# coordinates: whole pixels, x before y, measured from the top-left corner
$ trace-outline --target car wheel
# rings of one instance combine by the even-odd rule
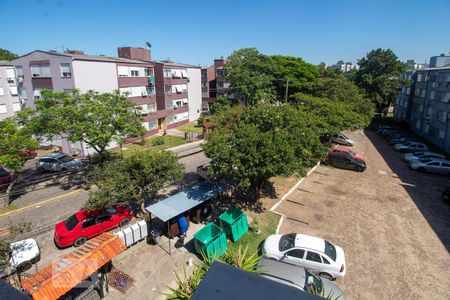
[[[330,274],[328,273],[319,273],[319,277],[320,276],[328,280],[333,281],[336,279]]]
[[[119,227],[123,227],[127,226],[130,221],[128,218],[126,218],[120,221],[122,222],[119,223]]]
[[[40,167],[36,169],[36,172],[40,173],[44,173],[44,169],[41,167]]]
[[[78,238],[77,238],[73,244],[74,247],[78,247],[84,244],[86,241],[87,240],[86,237],[80,237]]]
[[[21,263],[17,268],[17,272],[21,273],[26,271],[30,269],[32,267],[32,263],[28,261]]]
[[[417,169],[419,172],[425,172],[425,169],[422,167],[421,167]]]

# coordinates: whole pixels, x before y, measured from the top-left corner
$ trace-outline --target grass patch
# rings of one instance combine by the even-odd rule
[[[201,126],[197,126],[195,122],[191,122],[178,127],[176,129],[183,132],[197,132],[198,134],[202,134],[202,128]]]
[[[4,208],[0,208],[0,215],[2,215],[9,212],[16,210],[18,208],[13,204],[10,205]]]
[[[275,234],[277,225],[279,220],[280,216],[270,211],[265,211],[267,212],[252,215],[252,217],[258,219],[261,232],[257,234],[250,229],[240,240],[235,243],[236,246],[242,245],[243,247],[248,246],[248,250],[250,254],[257,252],[261,255],[260,247],[262,246],[262,242],[270,235]],[[252,223],[248,225],[251,227]]]
[[[150,137],[145,140],[144,145],[139,142],[123,145],[123,157],[129,157],[134,151],[147,150],[145,149],[161,150],[181,145],[187,143],[187,140],[183,139],[185,138],[176,136],[167,135],[165,136],[158,136]],[[112,152],[120,153],[120,148],[115,148]]]

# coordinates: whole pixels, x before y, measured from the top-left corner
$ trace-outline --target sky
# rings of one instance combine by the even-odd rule
[[[0,47],[21,55],[36,50],[55,50],[70,49],[83,50],[86,54],[116,56],[118,46],[144,47],[148,40],[152,45],[152,58],[158,60],[166,59],[196,65],[208,65],[221,56],[227,57],[235,50],[246,47],[255,47],[264,54],[276,54],[297,56],[313,64],[324,62],[333,64],[340,60],[355,62],[371,50],[377,48],[391,48],[401,60],[414,59],[418,62],[428,61],[429,57],[450,52],[450,34],[448,22],[450,18],[450,0],[277,0],[268,1],[236,0],[193,0],[189,1],[167,0],[154,1],[144,0],[1,0],[0,15],[3,31]]]

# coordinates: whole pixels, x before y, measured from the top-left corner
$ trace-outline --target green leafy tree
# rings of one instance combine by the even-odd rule
[[[274,101],[276,96],[273,84],[272,67],[268,57],[258,52],[257,48],[243,48],[232,53],[228,58],[224,68],[226,81],[230,83],[228,90],[228,94],[234,94],[234,99],[239,102],[247,106],[263,102],[269,103]]]
[[[233,108],[224,113],[215,124],[216,128],[211,134],[207,143],[203,145],[206,156],[212,159],[211,166],[216,176],[230,176],[235,179],[240,187],[251,189],[256,200],[260,198],[261,190],[269,178],[278,175],[290,175],[295,172],[301,174],[305,174],[305,168],[310,166],[312,162],[322,156],[324,149],[314,131],[308,127],[307,119],[298,109],[290,105],[277,106],[267,105],[260,105],[244,109],[240,108]],[[224,126],[223,120],[234,120],[235,125]]]
[[[318,72],[317,67],[304,61],[303,59],[291,56],[274,55],[268,57],[272,67],[271,69],[272,75],[274,79],[273,83],[275,87],[278,100],[284,99],[286,94],[286,87],[288,87],[288,96],[294,94],[303,90],[307,84],[315,80]]]
[[[1,48],[0,49],[0,60],[10,61],[17,57],[17,55],[16,54],[9,51],[5,49]]]
[[[58,135],[72,142],[82,141],[96,151],[99,156],[105,158],[107,155],[106,147],[112,142],[121,143],[124,138],[131,136],[140,136],[145,130],[141,124],[140,108],[136,106],[118,91],[111,93],[100,93],[92,91],[85,93],[81,93],[77,90],[70,94],[63,92],[56,92],[43,90],[41,99],[35,101],[37,112],[23,122],[36,134],[50,139]]]
[[[122,161],[113,162],[105,165],[97,169],[92,183],[96,186],[91,192],[85,207],[92,209],[103,207],[119,202],[128,203],[132,202],[142,204],[146,199],[152,200],[159,191],[181,180],[184,173],[184,169],[183,165],[179,163],[175,154],[169,151],[141,150],[143,151],[137,151]]]
[[[355,81],[358,86],[366,91],[367,94],[375,105],[378,115],[383,112],[387,113],[387,110],[396,97],[400,83],[402,82],[401,75],[406,69],[406,65],[400,61],[393,51],[389,49],[383,49],[379,48],[368,52],[366,56],[357,61],[360,68],[355,75]]]
[[[26,150],[34,150],[38,147],[38,143],[27,129],[19,124],[17,120],[13,118],[6,118],[0,122],[0,165],[9,169],[15,173],[21,169],[28,158],[29,158],[25,151]],[[15,183],[14,179],[8,186],[7,190],[2,202],[2,206],[5,207],[9,204],[10,196],[13,187]]]
[[[219,113],[219,112],[227,109],[230,108],[231,104],[229,100],[224,96],[223,95],[219,95],[217,98],[216,102],[214,103],[210,109],[211,114],[215,114]]]

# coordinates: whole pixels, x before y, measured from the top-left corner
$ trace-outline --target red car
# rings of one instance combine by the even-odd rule
[[[337,146],[339,147],[332,148],[330,151],[330,153],[335,152],[344,152],[348,153],[353,157],[359,160],[365,160],[365,156],[360,154],[358,154],[354,152],[347,147],[343,146]]]
[[[56,244],[61,248],[66,247],[73,246],[77,247],[82,245],[89,239],[119,226],[125,226],[134,216],[134,210],[131,206],[124,204],[116,204],[106,208],[93,211],[81,210],[77,212],[67,219],[55,225],[55,232],[54,239]]]
[[[7,171],[4,168],[0,167],[0,185],[3,185],[8,183],[12,181],[12,175]]]

